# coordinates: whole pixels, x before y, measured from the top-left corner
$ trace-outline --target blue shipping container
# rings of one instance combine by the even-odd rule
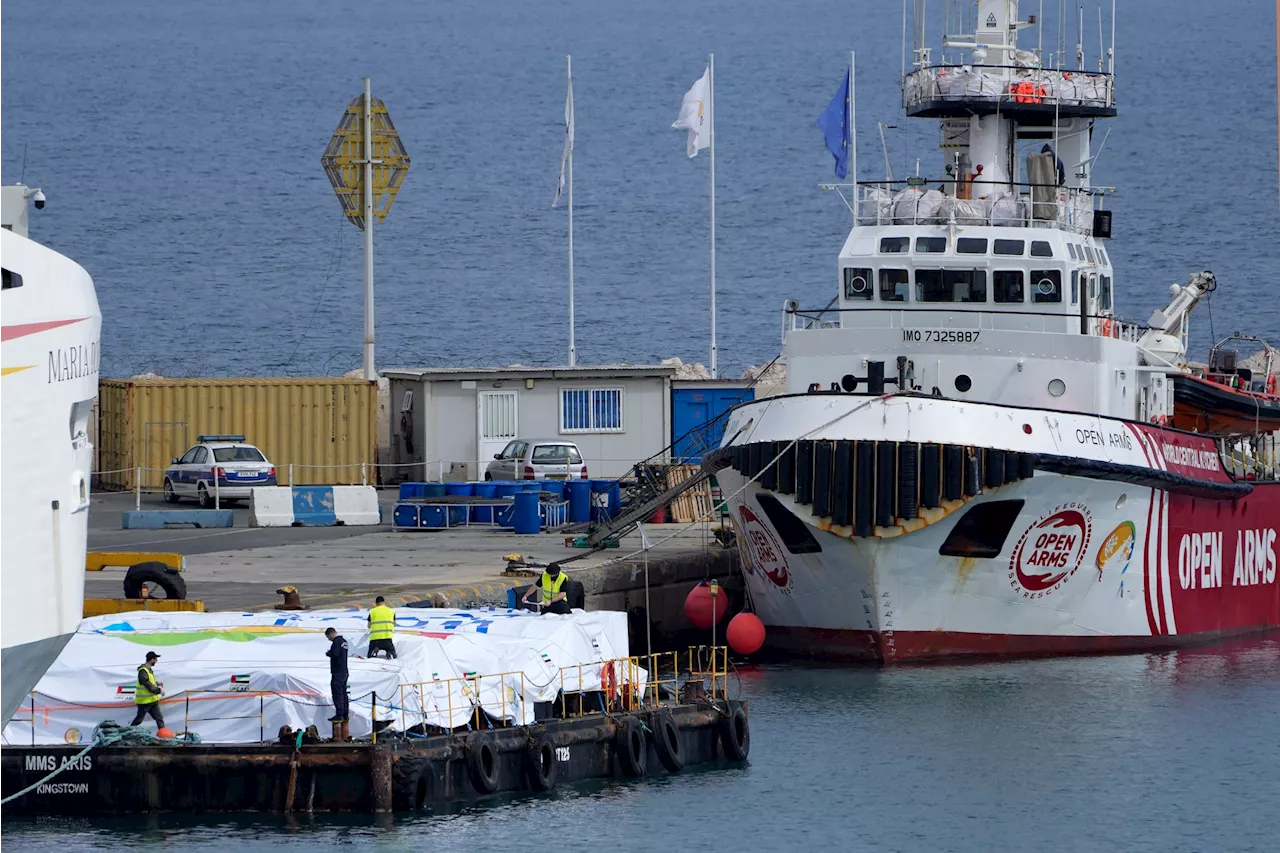
[[[675,458],[682,462],[699,463],[705,453],[718,447],[723,437],[725,418],[716,419],[734,406],[754,400],[754,388],[717,388],[672,388],[672,440]]]

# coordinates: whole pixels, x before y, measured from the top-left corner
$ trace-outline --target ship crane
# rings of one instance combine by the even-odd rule
[[[1170,285],[1170,302],[1162,309],[1154,311],[1148,321],[1148,329],[1138,338],[1137,342],[1148,362],[1162,367],[1166,366],[1180,369],[1186,353],[1190,314],[1201,300],[1217,289],[1216,279],[1212,272],[1204,271],[1193,274],[1186,286]]]

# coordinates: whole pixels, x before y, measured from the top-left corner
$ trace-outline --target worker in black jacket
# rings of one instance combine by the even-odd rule
[[[347,722],[349,718],[348,683],[348,642],[331,627],[325,631],[325,636],[332,644],[325,654],[330,658],[331,681],[331,691],[335,714],[330,718],[330,722]]]

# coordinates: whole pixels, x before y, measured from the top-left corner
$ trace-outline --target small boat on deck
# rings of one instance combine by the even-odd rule
[[[1173,426],[1178,429],[1218,435],[1252,435],[1280,430],[1280,390],[1277,386],[1280,375],[1280,354],[1263,339],[1236,334],[1224,339],[1211,349],[1208,366],[1202,371],[1174,376],[1174,403]],[[1255,367],[1238,366],[1239,344],[1260,344],[1261,350],[1247,362]]]

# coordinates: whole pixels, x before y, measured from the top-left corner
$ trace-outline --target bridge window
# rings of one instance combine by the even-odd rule
[[[999,303],[1025,303],[1024,275],[1022,270],[998,270],[993,272],[993,280],[994,302]]]
[[[1050,243],[1046,241],[1033,240],[1031,243],[1031,256],[1038,257],[1052,258],[1054,255],[1052,247]]]
[[[1068,243],[1068,248],[1070,257],[1074,260],[1078,260],[1079,259],[1076,252],[1076,248],[1074,244]]]
[[[910,251],[910,238],[906,237],[883,237],[880,242],[880,253],[905,253]]]
[[[918,237],[916,241],[916,253],[945,253],[946,249],[946,237]]]
[[[1071,273],[1070,285],[1071,291],[1071,305],[1078,305],[1079,301],[1079,272],[1076,270],[1072,270]]]
[[[986,254],[988,243],[987,238],[959,237],[956,243],[956,252],[962,254]]]
[[[1032,270],[1030,276],[1032,283],[1032,302],[1036,304],[1053,303],[1062,303],[1061,273],[1057,270]]]
[[[844,293],[846,299],[872,300],[874,293],[874,288],[871,282],[872,278],[872,270],[865,268],[847,268],[843,269]]]
[[[1086,245],[1085,247],[1084,247],[1087,259],[1091,263],[1096,263],[1095,253],[1092,247]]]
[[[986,275],[984,270],[916,270],[916,302],[986,302]]]
[[[1101,310],[1108,310],[1112,310],[1112,300],[1111,277],[1104,275],[1100,277]]]
[[[1023,256],[1025,248],[1025,241],[1021,240],[1001,239],[996,239],[994,242],[994,254],[998,255],[1017,256]]]
[[[903,269],[880,269],[879,274],[879,280],[880,302],[907,302],[910,287],[908,270]]]
[[[1097,252],[1098,256],[1101,260],[1104,265],[1110,266],[1109,257],[1101,247],[1098,247]]]

